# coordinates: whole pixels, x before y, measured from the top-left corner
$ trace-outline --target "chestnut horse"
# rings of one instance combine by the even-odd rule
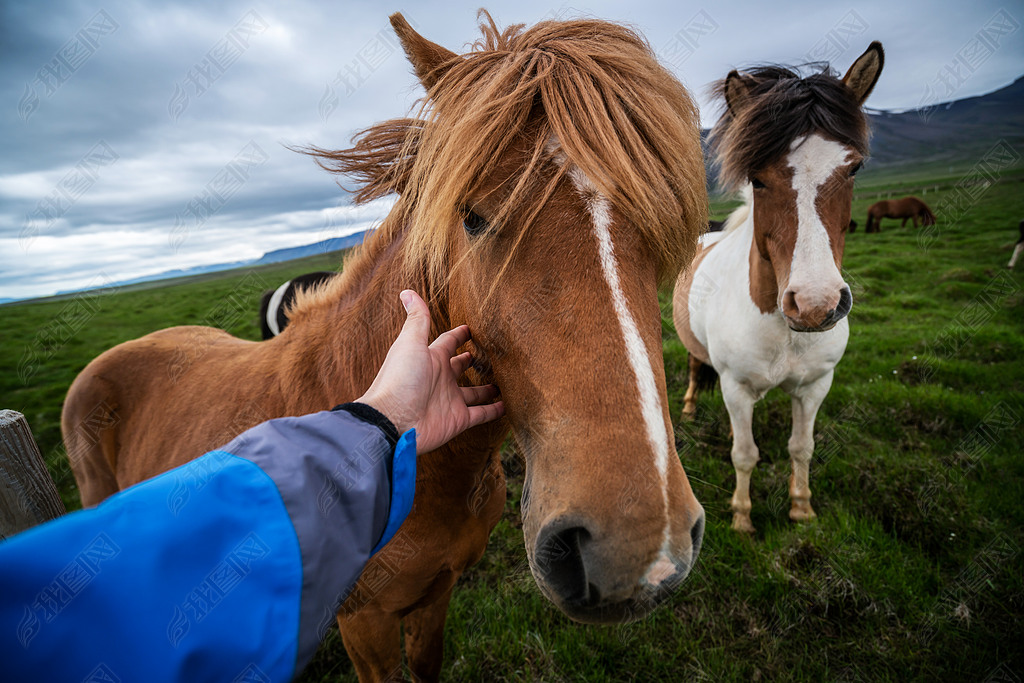
[[[902,219],[901,227],[905,227],[908,220],[912,220],[915,228],[919,227],[917,222],[920,217],[922,226],[930,226],[935,224],[936,218],[934,214],[924,201],[916,197],[910,196],[895,200],[882,200],[871,205],[868,210],[868,218],[865,232],[870,233],[880,232],[882,218],[893,218]]]
[[[415,679],[435,680],[441,668],[443,629],[451,591],[462,572],[480,558],[506,503],[499,449],[510,429],[525,457],[524,538],[531,569],[541,590],[560,610],[581,622],[619,622],[643,617],[678,587],[697,559],[705,517],[676,455],[666,393],[657,287],[689,261],[708,217],[698,111],[683,86],[657,62],[646,41],[627,27],[594,20],[555,22],[499,30],[484,12],[481,39],[462,57],[419,36],[398,13],[390,20],[427,94],[418,117],[387,121],[363,132],[350,150],[307,149],[324,167],[362,179],[358,202],[398,192],[400,199],[383,223],[328,285],[298,296],[288,327],[272,340],[248,343],[211,328],[173,327],[121,345],[96,358],[71,385],[61,424],[85,505],[94,505],[115,491],[190,460],[263,419],[323,410],[358,397],[369,386],[404,320],[398,291],[412,287],[428,300],[436,333],[465,322],[472,329],[474,362],[467,380],[499,385],[506,408],[505,419],[470,430],[442,448],[419,457],[415,506],[394,540],[372,559],[337,616],[343,639],[361,680],[380,680],[400,673],[402,627],[408,666]],[[181,371],[168,373],[169,362],[184,353],[188,359]],[[97,433],[75,428],[91,415]]]
[[[732,188],[743,187],[746,202],[730,216],[723,232],[707,234],[691,268],[679,275],[674,294],[674,317],[677,330],[689,353],[689,383],[682,417],[694,415],[697,387],[709,378],[708,364],[717,372],[733,431],[732,459],[736,472],[736,488],[731,502],[734,530],[753,532],[748,482],[759,455],[751,430],[752,406],[777,385],[792,396],[793,430],[788,444],[792,462],[790,517],[796,521],[814,518],[808,479],[816,414],[832,383],[833,370],[845,351],[849,332],[846,316],[853,305],[850,291],[841,274],[845,232],[849,226],[854,178],[868,152],[868,125],[861,107],[877,81],[885,57],[877,41],[855,62],[841,81],[829,71],[802,78],[784,67],[758,67],[744,74],[733,70],[715,89],[727,106],[711,136],[724,181]]]

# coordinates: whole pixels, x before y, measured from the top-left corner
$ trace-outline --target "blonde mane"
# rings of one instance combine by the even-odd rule
[[[743,203],[729,214],[723,226],[722,233],[726,234],[735,230],[747,220],[752,210],[753,196],[752,186],[748,183],[743,188],[741,192],[741,196]]]
[[[399,237],[409,277],[425,278],[432,290],[448,279],[454,243],[468,201],[482,191],[485,179],[501,184],[487,199],[496,207],[488,217],[493,231],[508,231],[515,245],[570,168],[579,168],[659,257],[659,277],[668,279],[693,257],[697,237],[706,223],[707,207],[698,110],[682,85],[658,63],[646,40],[627,27],[597,20],[545,21],[525,30],[520,24],[499,30],[488,13],[481,11],[481,36],[470,52],[446,63],[415,117],[386,121],[357,134],[350,149],[331,151],[313,147],[306,149],[328,171],[354,177],[358,182],[355,199],[359,204],[394,192],[401,194],[395,209],[345,267],[362,271],[365,262]],[[339,294],[340,281],[299,299],[295,310]],[[510,171],[507,158],[514,153],[524,162]],[[569,163],[552,163],[557,156]]]

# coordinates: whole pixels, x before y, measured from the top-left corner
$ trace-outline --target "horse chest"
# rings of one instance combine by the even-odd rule
[[[708,347],[711,363],[719,373],[732,375],[748,386],[752,393],[760,395],[777,386],[796,386],[812,382],[832,371],[844,353],[849,333],[848,322],[844,320],[826,332],[804,333],[790,330],[779,313],[746,315],[735,323],[716,326],[709,330]]]

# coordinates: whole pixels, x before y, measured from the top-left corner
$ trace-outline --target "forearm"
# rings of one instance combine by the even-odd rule
[[[224,448],[113,496],[97,508],[74,513],[0,544],[0,630],[0,658],[12,680],[46,677],[62,680],[83,680],[100,666],[123,680],[232,680],[253,666],[271,680],[289,680],[314,652],[326,617],[337,608],[387,528],[393,531],[405,516],[396,501],[389,515],[392,445],[381,430],[343,411],[270,421],[242,434]],[[394,457],[400,480],[395,493],[410,500],[409,473],[414,480],[414,435],[407,434]]]

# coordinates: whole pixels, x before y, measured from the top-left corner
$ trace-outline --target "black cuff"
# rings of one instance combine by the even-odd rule
[[[390,446],[394,449],[400,436],[396,428],[388,418],[371,406],[367,404],[356,402],[350,402],[333,407],[332,411],[344,410],[361,420],[377,427],[383,432]]]

